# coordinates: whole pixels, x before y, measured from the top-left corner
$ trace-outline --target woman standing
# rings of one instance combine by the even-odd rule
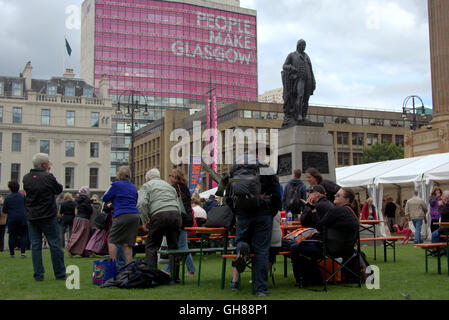
[[[25,196],[19,192],[20,187],[18,182],[14,181],[10,181],[8,184],[8,188],[11,193],[5,198],[2,210],[3,214],[7,214],[7,222],[9,237],[9,247],[11,259],[15,256],[14,252],[16,245],[16,239],[20,238],[21,257],[24,258],[26,257],[25,253],[27,244],[27,222],[25,216]]]
[[[131,172],[128,166],[121,166],[117,172],[117,180],[113,182],[109,189],[102,198],[104,203],[112,202],[114,210],[113,211],[113,221],[108,240],[108,247],[110,258],[116,261],[117,257],[117,245],[121,245],[126,259],[126,263],[130,263],[132,260],[132,248],[135,243],[140,223],[140,219],[139,212],[137,208],[138,193],[134,184],[130,182]]]
[[[337,193],[340,188],[341,187],[332,181],[323,179],[323,178],[319,170],[315,168],[308,168],[306,171],[306,179],[310,186],[311,187],[318,184],[324,187],[324,188],[326,192],[326,197],[329,201],[333,202],[335,198],[335,194]]]
[[[432,234],[435,230],[439,229],[439,225],[434,225],[434,222],[439,222],[440,218],[439,206],[442,197],[442,193],[441,189],[437,186],[435,186],[432,191],[431,196],[429,200],[430,209],[431,223],[431,230]]]
[[[89,195],[90,191],[87,186],[83,186],[78,190],[79,195],[76,199],[76,213],[73,224],[72,235],[67,246],[68,253],[70,258],[74,255],[79,255],[84,257],[89,255],[85,249],[88,242],[90,238],[91,232],[91,228],[89,220],[93,210],[90,202]]]
[[[178,169],[174,169],[169,176],[170,182],[177,192],[179,197],[181,197],[184,207],[186,211],[187,215],[182,217],[182,226],[178,242],[178,249],[183,250],[188,250],[187,231],[183,229],[186,227],[191,227],[193,224],[193,213],[191,203],[191,199],[190,192],[187,186],[187,181],[184,174],[182,170]],[[191,254],[189,254],[186,259],[187,270],[188,270],[187,276],[195,276],[195,266]],[[165,265],[164,270],[170,272],[169,265]]]
[[[75,217],[75,212],[76,204],[73,197],[69,192],[64,194],[63,201],[60,206],[61,224],[60,223],[61,229],[61,238],[62,248],[66,247],[65,246],[65,235],[68,229],[69,235],[69,239],[71,238],[73,226],[73,222]]]
[[[362,210],[362,216],[361,220],[377,220],[376,210],[374,204],[373,206],[373,202],[372,198],[368,198],[364,204]]]

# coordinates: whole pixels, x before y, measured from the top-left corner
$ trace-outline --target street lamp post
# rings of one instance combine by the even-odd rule
[[[131,156],[130,160],[131,178],[131,182],[135,184],[135,176],[134,153],[134,132],[135,128],[134,117],[134,113],[142,108],[146,109],[143,114],[145,116],[149,116],[148,109],[147,98],[141,95],[137,92],[133,90],[125,90],[118,96],[118,100],[116,114],[122,114],[120,101],[124,98],[124,103],[126,104],[127,110],[126,117],[131,117]],[[145,99],[145,104],[141,105],[141,98]]]
[[[415,99],[418,99],[421,103],[421,117],[425,118],[426,117],[424,104],[422,100],[419,96],[413,95],[411,95],[406,98],[403,103],[403,114],[402,116],[404,120],[407,119],[407,112],[409,112],[412,114],[412,123],[410,127],[414,132],[417,128],[417,119],[418,109],[415,105]],[[408,110],[407,108],[407,104],[411,99],[412,101],[412,106],[411,113],[409,108]]]

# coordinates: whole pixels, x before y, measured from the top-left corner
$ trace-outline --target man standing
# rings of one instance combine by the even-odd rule
[[[293,125],[299,122],[306,121],[308,106],[308,102],[316,87],[311,61],[308,55],[304,52],[306,47],[306,42],[302,39],[297,42],[297,47],[296,51],[289,54],[283,66],[282,78],[284,89],[283,93],[284,103],[284,111],[285,115],[284,120],[283,127]]]
[[[395,232],[394,231],[395,218],[396,214],[397,207],[395,203],[393,202],[393,198],[390,196],[389,195],[386,199],[385,214],[387,222],[388,227],[391,233]]]
[[[427,205],[422,199],[418,197],[418,192],[416,189],[412,198],[407,201],[405,208],[405,216],[407,219],[411,219],[415,228],[415,232],[414,243],[416,244],[423,243],[421,236],[421,232],[423,221],[427,224],[426,214],[427,212]]]
[[[268,275],[269,253],[271,241],[271,235],[273,227],[273,218],[281,208],[282,204],[279,181],[272,168],[260,163],[254,155],[244,155],[237,158],[229,173],[229,182],[225,196],[226,202],[232,209],[236,216],[236,246],[237,258],[234,264],[239,273],[244,271],[250,252],[250,245],[252,246],[255,256],[253,263],[254,280],[253,287],[256,295],[263,297],[267,296],[268,284]]]
[[[61,246],[59,227],[56,217],[57,213],[56,196],[63,191],[62,185],[58,183],[55,177],[50,171],[50,163],[48,155],[43,153],[38,153],[33,156],[32,161],[34,168],[27,174],[23,178],[23,186],[26,193],[26,217],[28,221],[30,234],[32,257],[34,272],[34,280],[39,281],[44,281],[44,268],[42,260],[42,235],[43,233],[50,247],[51,258],[55,277],[59,280],[66,280],[66,269],[64,263],[64,253]]]
[[[144,230],[149,230],[148,237],[145,244],[146,258],[151,266],[157,268],[157,252],[162,244],[163,236],[166,235],[168,250],[174,250],[178,249],[178,242],[182,224],[180,209],[178,203],[176,189],[160,178],[160,173],[158,169],[154,168],[146,172],[146,183],[141,187],[139,191],[137,207],[141,216],[141,219],[144,226]],[[179,261],[175,261],[175,280],[179,271]]]
[[[293,219],[297,220],[298,215],[300,215],[304,207],[304,203],[300,200],[306,200],[307,198],[306,188],[304,184],[300,179],[302,173],[301,169],[295,169],[293,173],[292,179],[287,183],[283,196],[283,206],[284,210],[291,211],[293,215]]]

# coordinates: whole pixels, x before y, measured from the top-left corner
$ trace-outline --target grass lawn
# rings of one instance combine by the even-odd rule
[[[91,283],[93,261],[98,259],[74,257],[69,259],[66,251],[65,262],[66,266],[75,265],[80,268],[81,281],[79,290],[67,290],[64,281],[55,280],[52,269],[49,250],[43,250],[45,272],[45,281],[36,283],[33,279],[33,271],[31,259],[31,252],[27,250],[27,259],[21,259],[18,251],[15,259],[11,259],[8,252],[0,252],[0,300],[95,300],[99,299],[112,300],[251,300],[255,299],[251,292],[250,273],[245,271],[242,275],[242,291],[230,291],[229,284],[231,273],[230,261],[227,262],[227,273],[226,286],[225,290],[220,290],[221,268],[221,259],[214,255],[208,255],[203,258],[201,281],[201,286],[197,287],[197,278],[186,277],[186,285],[162,286],[150,289],[103,289]],[[294,279],[290,264],[288,278],[283,277],[283,258],[278,256],[275,275],[276,287],[269,281],[269,297],[263,299],[286,300],[292,299],[299,300],[404,300],[403,294],[409,294],[411,300],[440,300],[449,298],[449,280],[446,255],[442,257],[442,275],[437,274],[436,258],[429,258],[429,272],[425,274],[424,255],[424,250],[416,248],[411,244],[405,245],[398,244],[396,251],[396,262],[393,262],[392,250],[388,250],[388,263],[383,262],[383,247],[377,247],[377,261],[373,261],[373,247],[362,247],[370,264],[378,266],[380,270],[380,289],[369,291],[363,283],[361,289],[348,287],[331,285],[327,292],[317,292],[298,288],[294,286]],[[194,258],[197,268],[199,255],[195,255]],[[144,257],[140,254],[136,257]]]

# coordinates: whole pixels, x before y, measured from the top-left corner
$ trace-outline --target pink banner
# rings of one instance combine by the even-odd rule
[[[218,166],[218,119],[216,101],[216,97],[215,92],[213,92],[212,99],[212,119],[213,139],[212,146],[213,154],[212,165],[212,169],[216,172],[217,172]],[[216,187],[219,185],[214,181],[213,180],[212,187]]]

